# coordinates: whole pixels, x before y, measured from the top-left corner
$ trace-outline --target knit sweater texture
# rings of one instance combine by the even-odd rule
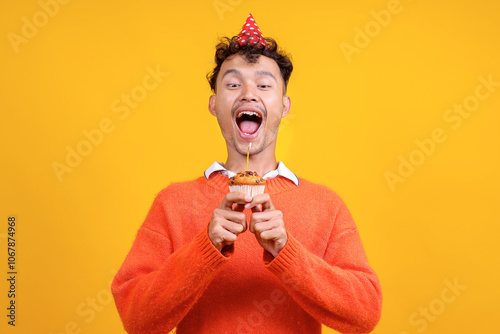
[[[382,295],[377,275],[369,265],[355,223],[341,198],[329,188],[300,179],[299,187],[283,176],[267,180],[266,189],[276,210],[281,210],[288,237],[286,245],[275,258],[258,244],[254,234],[247,230],[239,235],[235,243],[219,252],[210,241],[207,228],[213,211],[222,201],[228,190],[228,177],[214,172],[207,181],[204,177],[191,181],[171,184],[157,195],[149,212],[137,235],[130,251],[112,283],[112,290],[117,308],[127,332],[131,334],[145,334],[168,333],[176,327],[178,334],[209,333],[225,334],[270,333],[321,333],[321,323],[342,333],[369,333],[380,319]],[[252,212],[245,210],[248,222]]]

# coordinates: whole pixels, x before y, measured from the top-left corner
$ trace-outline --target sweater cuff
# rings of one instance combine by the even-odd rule
[[[300,255],[300,249],[302,246],[299,241],[288,234],[288,238],[287,242],[285,246],[273,260],[271,253],[264,252],[264,265],[272,272],[277,275],[281,274],[287,271],[292,265],[292,264],[297,262],[297,259]]]
[[[203,229],[193,240],[193,246],[196,252],[201,255],[202,261],[209,266],[216,266],[227,262],[230,260],[232,253],[230,250],[224,252],[224,255],[220,253],[213,244],[208,236],[208,232],[207,229]]]

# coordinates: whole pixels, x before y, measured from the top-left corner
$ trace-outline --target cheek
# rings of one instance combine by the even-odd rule
[[[218,118],[218,121],[222,128],[223,127],[224,129],[228,129],[229,125],[230,127],[231,120],[227,116],[220,114],[219,114],[217,118]]]
[[[272,101],[268,101],[266,107],[268,114],[268,123],[273,123],[271,124],[279,123],[282,117],[281,118],[283,111],[283,107],[282,98],[278,98],[280,99],[273,99]]]
[[[215,106],[216,110],[220,112],[221,113],[228,113],[230,114],[233,103],[233,99],[229,96],[225,95],[221,96],[218,96],[216,102]]]
[[[226,109],[217,109],[217,119],[222,131],[226,132],[231,131],[232,125],[232,121],[231,112]]]
[[[275,109],[278,109],[282,110],[283,106],[283,96],[280,94],[275,93],[267,99],[266,100],[268,105]]]

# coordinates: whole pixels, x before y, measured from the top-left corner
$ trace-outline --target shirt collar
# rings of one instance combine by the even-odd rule
[[[277,169],[268,172],[262,177],[265,179],[271,179],[280,176],[284,177],[292,181],[295,185],[299,186],[299,181],[298,177],[287,168],[283,162],[279,161]],[[216,161],[206,170],[204,171],[204,175],[207,180],[213,172],[218,172],[229,177],[229,178],[237,174],[232,171],[226,169],[221,163]]]

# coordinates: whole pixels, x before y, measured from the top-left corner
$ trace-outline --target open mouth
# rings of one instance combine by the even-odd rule
[[[240,131],[243,135],[247,137],[256,134],[260,127],[262,123],[262,118],[261,114],[255,111],[245,110],[241,110],[243,111],[238,112],[236,116],[236,123]]]

